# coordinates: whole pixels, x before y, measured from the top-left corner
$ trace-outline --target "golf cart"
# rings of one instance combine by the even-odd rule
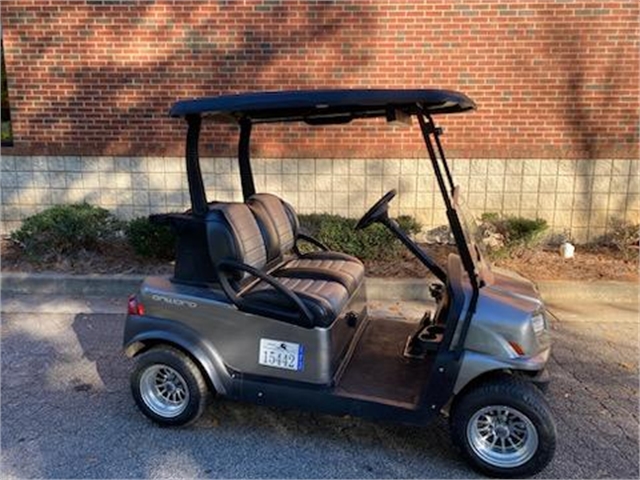
[[[177,234],[175,270],[173,277],[146,277],[138,293],[130,297],[124,336],[125,355],[138,359],[130,380],[135,401],[144,414],[162,426],[185,425],[198,418],[212,394],[253,403],[422,425],[439,414],[449,414],[452,439],[473,467],[489,475],[505,477],[530,476],[546,467],[555,451],[555,424],[541,388],[548,380],[545,366],[550,354],[550,334],[544,306],[534,285],[519,276],[490,268],[470,222],[466,220],[460,192],[446,160],[434,116],[473,110],[476,104],[462,93],[442,90],[329,90],[254,93],[179,101],[172,106],[171,116],[187,120],[186,162],[191,208],[184,213],[151,216],[153,221],[170,225]],[[409,120],[416,116],[459,253],[450,255],[446,266],[439,265],[390,219],[387,208],[397,192],[389,191],[359,219],[356,230],[378,222],[384,224],[437,278],[429,287],[434,302],[419,322],[406,322],[368,314],[364,265],[357,258],[332,250],[301,232],[293,207],[273,194],[255,192],[250,157],[251,128],[262,123],[297,122],[320,126],[368,119]],[[201,126],[206,121],[231,122],[239,126],[239,170],[244,202],[209,201],[204,186],[198,151]]]

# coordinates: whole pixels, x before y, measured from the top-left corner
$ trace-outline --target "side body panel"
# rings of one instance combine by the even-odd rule
[[[125,347],[135,342],[149,340],[153,332],[160,338],[163,332],[187,332],[202,345],[201,350],[222,377],[238,372],[244,374],[327,385],[332,382],[334,373],[340,364],[357,329],[366,320],[366,297],[364,285],[354,294],[337,320],[328,328],[308,329],[257,315],[241,312],[234,306],[228,303],[221,291],[173,284],[164,277],[150,277],[143,283],[138,297],[145,309],[144,317],[129,316],[125,333]],[[260,365],[258,361],[260,339],[268,339],[298,344],[304,348],[304,363],[300,372]],[[349,322],[346,315],[351,312],[355,314],[356,322]]]

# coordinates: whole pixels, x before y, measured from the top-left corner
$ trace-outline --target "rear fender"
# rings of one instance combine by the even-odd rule
[[[213,345],[202,341],[193,331],[186,327],[174,323],[171,330],[163,329],[144,330],[137,333],[126,341],[124,345],[125,354],[130,357],[134,357],[144,350],[146,345],[159,343],[172,344],[189,354],[203,369],[218,394],[227,395],[230,387],[231,379],[223,362]]]

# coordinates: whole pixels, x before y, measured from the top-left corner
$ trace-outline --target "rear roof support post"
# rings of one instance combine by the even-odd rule
[[[245,117],[240,120],[240,134],[238,152],[239,167],[243,197],[246,202],[255,192],[255,188],[250,159],[250,141],[252,126],[251,120]]]
[[[201,217],[205,215],[208,209],[207,204],[207,200],[200,165],[199,153],[198,149],[201,123],[201,119],[200,115],[187,115],[186,120],[188,123],[188,128],[186,146],[186,166],[189,188],[192,210],[193,215]]]

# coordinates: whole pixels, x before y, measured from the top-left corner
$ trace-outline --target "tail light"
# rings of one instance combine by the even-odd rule
[[[138,301],[137,297],[135,295],[131,295],[128,300],[128,308],[127,313],[130,315],[144,315],[145,311],[144,307],[142,303]]]

